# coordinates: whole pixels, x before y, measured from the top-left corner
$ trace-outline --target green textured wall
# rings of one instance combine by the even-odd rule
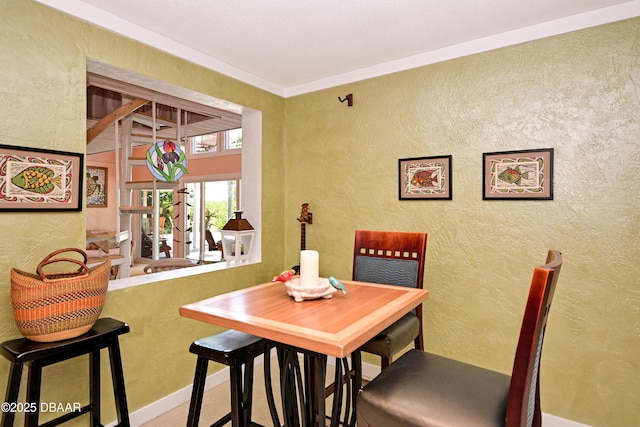
[[[429,233],[426,285],[432,294],[425,307],[428,349],[503,371],[509,369],[532,266],[543,261],[548,247],[563,249],[566,258],[551,315],[542,367],[544,412],[597,426],[632,426],[640,419],[639,401],[640,301],[637,278],[638,268],[640,146],[640,19],[632,20],[468,57],[285,100],[85,23],[28,0],[3,0],[0,4],[0,143],[81,152],[85,149],[85,63],[90,58],[263,111],[263,264],[198,276],[192,280],[172,280],[109,293],[103,315],[128,320],[133,332],[121,338],[130,410],[136,410],[191,383],[195,360],[186,350],[192,340],[217,329],[178,317],[179,305],[267,279],[282,268],[297,263],[300,203],[310,202],[315,222],[307,227],[308,247],[321,251],[321,274],[350,277],[352,237],[355,228],[423,230]],[[3,230],[11,232],[0,244],[0,340],[18,336],[11,314],[9,272],[11,266],[30,270],[53,248],[84,245],[85,213],[1,214]],[[555,147],[555,200],[549,202],[481,201],[481,158],[484,151]],[[397,201],[397,158],[453,154],[453,201]],[[83,359],[45,369],[44,400],[65,402],[82,399],[87,374]],[[336,98],[353,92],[356,104],[350,108]],[[8,364],[0,362],[0,389],[4,387]],[[111,401],[104,399],[106,419],[114,416]]]
[[[2,0],[0,7],[0,143],[84,153],[86,144],[86,62],[89,58],[243,105],[263,112],[263,188],[281,188],[283,179],[281,163],[282,155],[284,102],[282,98],[220,75],[83,22],[28,0]],[[102,315],[128,321],[132,332],[121,338],[121,342],[129,406],[131,412],[191,384],[195,367],[195,357],[188,352],[188,346],[195,339],[216,332],[221,329],[179,317],[178,310],[180,305],[216,294],[271,279],[274,271],[266,271],[264,265],[282,266],[284,245],[282,216],[283,194],[275,190],[262,200],[263,241],[263,264],[196,276],[188,280],[174,280],[109,292]],[[10,267],[34,272],[38,262],[51,251],[63,247],[83,247],[85,236],[85,212],[75,213],[0,213],[0,219],[5,236],[0,242],[0,320],[0,341],[19,336],[12,315],[10,299]],[[87,402],[87,358],[45,368],[42,400],[49,402]],[[109,376],[103,377],[105,422],[115,419]],[[0,359],[0,389],[4,390],[9,364]],[[108,372],[107,356],[102,369]]]
[[[295,242],[299,232],[296,219],[302,202],[309,202],[315,220],[307,228],[307,248],[320,250],[320,275],[350,276],[355,228],[424,231],[429,234],[425,286],[431,293],[425,308],[426,345],[429,350],[505,372],[510,368],[533,265],[543,263],[548,247],[562,250],[566,257],[549,322],[542,363],[542,403],[544,412],[598,426],[631,426],[640,423],[640,296],[638,282],[640,214],[640,19],[623,22],[515,46],[291,98],[286,101],[285,188],[288,242]],[[555,151],[555,201],[482,201],[482,152],[554,147]],[[453,201],[398,201],[398,158],[452,154],[453,158]],[[298,256],[296,244],[287,244],[286,255],[290,265]],[[349,107],[336,98],[353,92],[355,106]]]

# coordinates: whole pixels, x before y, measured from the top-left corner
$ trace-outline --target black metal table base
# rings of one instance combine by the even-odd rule
[[[270,347],[276,347],[279,369],[279,381],[282,401],[283,423],[281,424],[277,411],[273,391],[270,364],[270,351],[265,352],[265,382],[268,403],[274,426],[300,427],[355,426],[356,418],[356,410],[355,405],[357,394],[361,386],[361,361],[359,352],[353,353],[351,359],[352,368],[349,368],[349,359],[336,359],[334,381],[330,394],[332,396],[330,417],[326,413],[326,401],[327,355],[273,342]],[[302,355],[302,367],[300,360]]]

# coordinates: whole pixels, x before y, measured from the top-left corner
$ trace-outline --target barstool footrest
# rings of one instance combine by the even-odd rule
[[[93,404],[89,404],[82,407],[77,411],[72,412],[61,416],[51,420],[45,423],[40,425],[39,427],[53,427],[59,425],[76,418],[89,412],[93,409]]]

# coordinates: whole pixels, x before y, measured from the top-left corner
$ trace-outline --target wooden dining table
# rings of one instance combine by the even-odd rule
[[[302,405],[302,425],[324,426],[326,417],[325,410],[325,391],[324,386],[326,378],[327,355],[343,360],[352,353],[360,355],[357,351],[362,345],[427,299],[429,294],[427,290],[397,286],[342,280],[347,294],[336,292],[329,297],[298,302],[288,295],[284,284],[280,282],[269,282],[223,294],[180,307],[180,314],[185,317],[260,336],[270,341],[278,350],[291,351],[304,355],[304,381],[290,380],[306,386],[304,391],[306,404]],[[285,425],[295,425],[299,421],[296,414],[285,414]],[[280,369],[288,369],[281,364]]]

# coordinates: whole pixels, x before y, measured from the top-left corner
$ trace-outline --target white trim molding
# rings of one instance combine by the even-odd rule
[[[106,12],[96,7],[81,1],[55,0],[35,0],[40,3],[138,41],[245,83],[286,98],[418,67],[495,49],[627,19],[640,15],[640,0],[635,0],[539,24],[526,27],[404,58],[375,65],[358,70],[313,81],[304,84],[284,87],[251,73],[207,55],[190,47]]]

